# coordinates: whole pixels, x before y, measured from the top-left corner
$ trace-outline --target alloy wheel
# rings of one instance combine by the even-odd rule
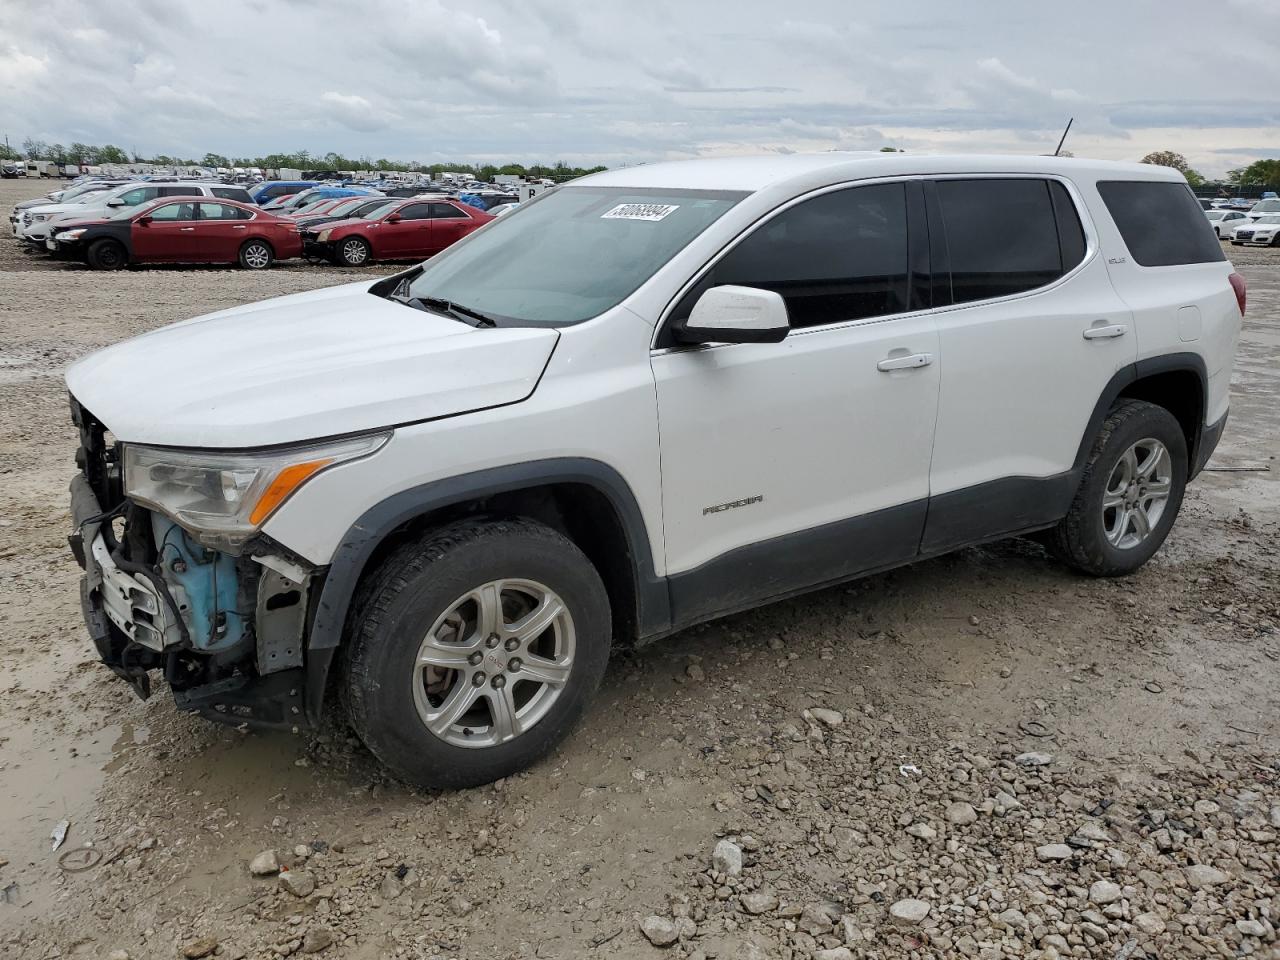
[[[260,269],[267,266],[270,259],[270,255],[267,249],[261,244],[253,244],[246,248],[244,252],[245,261],[248,266],[254,269]]]
[[[364,243],[358,240],[353,239],[346,242],[343,247],[343,257],[346,263],[353,265],[358,265],[362,263],[367,259],[368,251]]]
[[[1102,524],[1107,541],[1118,549],[1131,549],[1144,542],[1161,520],[1167,506],[1172,488],[1172,459],[1168,450],[1162,442],[1153,438],[1144,438],[1131,445],[1118,460],[1109,477],[1102,501]]]
[[[573,666],[576,640],[573,619],[566,604],[553,590],[534,580],[506,579],[487,582],[455,600],[433,625],[419,647],[413,674],[413,697],[421,721],[436,736],[455,747],[494,747],[517,737],[541,721],[565,689]]]

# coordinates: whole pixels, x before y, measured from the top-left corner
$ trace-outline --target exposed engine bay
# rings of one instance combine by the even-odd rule
[[[72,399],[72,414],[81,438],[76,460],[81,472],[72,480],[72,507],[75,529],[68,540],[85,573],[81,586],[82,608],[100,658],[144,699],[151,695],[150,671],[161,671],[179,707],[225,722],[289,728],[305,724],[302,690],[305,643],[315,585],[322,574],[261,536],[245,544],[237,555],[210,548],[168,517],[125,498],[120,448],[101,423]]]

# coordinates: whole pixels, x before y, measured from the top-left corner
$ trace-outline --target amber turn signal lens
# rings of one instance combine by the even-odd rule
[[[319,470],[333,462],[332,457],[290,465],[282,470],[271,483],[256,504],[250,517],[251,524],[257,526],[300,486]]]

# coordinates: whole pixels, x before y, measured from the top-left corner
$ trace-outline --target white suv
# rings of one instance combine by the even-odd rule
[[[477,784],[518,771],[565,736],[601,680],[612,644],[653,640],[704,620],[979,542],[1034,532],[1071,567],[1094,576],[1126,575],[1147,561],[1167,537],[1188,483],[1214,451],[1228,415],[1228,384],[1246,294],[1181,176],[1162,167],[1034,157],[922,157],[832,154],[655,164],[594,175],[549,192],[407,272],[214,313],[94,353],[66,375],[82,443],[72,498],[85,618],[103,661],[146,695],[149,670],[162,670],[180,706],[217,719],[286,727],[317,722],[328,688],[342,691],[357,733],[401,777],[426,787]]]

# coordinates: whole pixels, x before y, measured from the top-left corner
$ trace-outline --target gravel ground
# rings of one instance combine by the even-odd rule
[[[1280,956],[1280,564],[1280,496],[1275,459],[1280,452],[1280,250],[1228,250],[1251,286],[1227,436],[1161,553],[1138,575],[1114,582],[1075,578],[1025,540],[980,547],[703,626],[637,652],[618,651],[595,707],[560,751],[525,774],[483,789],[420,796],[389,780],[336,717],[316,736],[245,734],[177,714],[165,691],[143,704],[93,660],[79,618],[76,568],[65,545],[73,439],[60,375],[67,362],[99,346],[203,311],[352,279],[352,273],[297,264],[257,274],[216,269],[149,269],[102,275],[28,256],[0,237],[0,810],[0,957],[346,957],[797,958],[1043,957],[1152,958]],[[0,208],[35,192],[23,180],[2,182]],[[65,846],[51,854],[50,834],[62,819],[70,824]]]

